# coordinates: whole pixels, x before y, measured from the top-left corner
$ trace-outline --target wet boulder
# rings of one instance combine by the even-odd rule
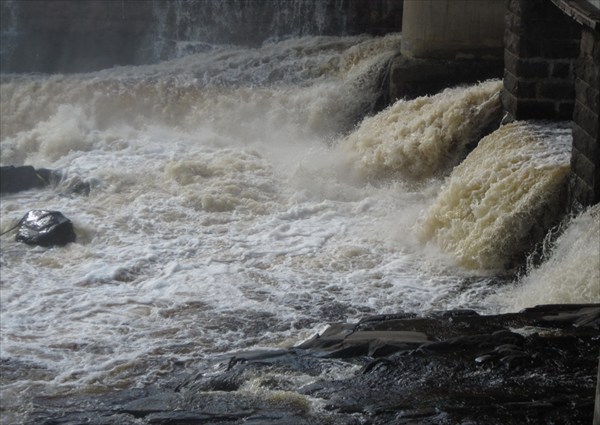
[[[60,177],[59,173],[53,170],[45,169],[36,169],[31,166],[2,166],[0,169],[0,193],[13,193],[30,189],[46,187]]]
[[[50,186],[57,188],[60,193],[67,196],[75,195],[88,196],[91,190],[91,182],[83,180],[80,176],[66,174],[58,170],[39,168],[35,168],[31,166],[2,166],[0,169],[0,194],[14,193],[32,189],[41,189]]]
[[[16,241],[31,245],[38,245],[47,247],[52,246],[63,246],[71,242],[75,242],[76,236],[73,227],[72,222],[61,213],[57,211],[41,210],[31,210],[20,221],[16,237]]]

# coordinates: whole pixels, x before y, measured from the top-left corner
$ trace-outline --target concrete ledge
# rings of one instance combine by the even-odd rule
[[[399,99],[411,99],[421,96],[435,94],[446,88],[463,84],[472,84],[489,79],[501,79],[503,74],[503,60],[476,60],[478,61],[409,58],[399,55],[391,61],[388,75],[387,90],[384,94],[384,104],[389,104]]]

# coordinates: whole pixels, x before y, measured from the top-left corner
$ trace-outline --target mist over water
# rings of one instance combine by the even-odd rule
[[[512,311],[530,304],[564,302],[569,290],[547,290],[573,284],[590,301],[600,301],[592,283],[597,281],[598,253],[589,245],[597,241],[598,215],[595,209],[575,219],[558,241],[547,262],[516,283],[505,275],[520,232],[552,198],[568,171],[569,137],[564,127],[542,129],[521,123],[506,126],[486,137],[463,161],[468,151],[499,112],[499,80],[448,90],[434,96],[398,102],[376,115],[374,110],[385,66],[399,48],[400,34],[378,38],[319,36],[273,41],[254,48],[213,45],[208,50],[150,65],[119,67],[86,74],[58,75],[1,75],[0,91],[1,165],[30,165],[63,170],[66,178],[52,189],[2,195],[0,231],[7,231],[30,209],[57,209],[74,221],[78,242],[62,248],[45,249],[15,243],[11,234],[1,237],[0,267],[2,390],[3,408],[16,423],[27,419],[36,396],[102,393],[156,383],[178,370],[194,370],[219,353],[254,347],[290,347],[333,321],[355,321],[369,314],[472,308],[482,312]],[[68,187],[79,180],[90,184],[90,196],[73,195]],[[497,295],[514,285],[527,294],[516,301]],[[592,268],[581,274],[571,270],[581,261]]]

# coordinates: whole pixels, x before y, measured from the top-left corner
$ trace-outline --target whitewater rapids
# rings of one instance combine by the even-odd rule
[[[492,297],[504,281],[487,268],[504,264],[487,245],[465,256],[457,243],[487,237],[487,224],[476,219],[491,216],[492,207],[463,195],[448,198],[444,193],[460,191],[454,180],[470,181],[467,160],[452,171],[482,129],[482,122],[498,111],[498,80],[445,91],[439,95],[398,103],[376,115],[374,110],[385,65],[397,52],[401,37],[312,37],[269,43],[254,49],[215,45],[208,51],[152,65],[109,69],[89,74],[57,75],[1,75],[0,136],[2,165],[30,165],[62,170],[66,177],[56,188],[2,196],[0,230],[8,230],[30,209],[57,209],[74,221],[78,242],[62,248],[46,249],[21,245],[3,235],[0,258],[1,335],[0,356],[7,367],[2,379],[3,407],[15,421],[29,415],[35,396],[85,394],[144,386],[159,381],[177,368],[192,369],[212,355],[241,348],[291,346],[332,321],[354,321],[369,313],[465,308],[489,312],[516,308]],[[539,164],[534,152],[514,169],[550,169],[565,174],[566,143],[563,151]],[[91,188],[89,196],[74,195],[67,190],[73,181],[85,181]],[[486,157],[485,149],[512,149],[509,144],[483,143],[471,155]],[[491,190],[485,199],[501,205],[511,192]],[[453,217],[448,199],[459,199],[468,213]],[[562,302],[561,293],[555,292],[543,302]],[[513,181],[501,169],[493,181]],[[482,179],[479,188],[499,187]],[[465,227],[482,230],[465,236]]]

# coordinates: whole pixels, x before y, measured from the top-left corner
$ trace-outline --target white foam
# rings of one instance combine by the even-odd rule
[[[558,197],[570,169],[570,130],[557,128],[551,133],[541,131],[539,125],[517,122],[502,127],[482,140],[463,162],[453,170],[436,201],[423,217],[421,233],[424,240],[432,241],[466,267],[486,269],[502,269],[509,266],[514,256],[527,247],[529,232],[538,220],[552,219],[543,215],[558,208]]]
[[[492,300],[513,311],[539,304],[586,303],[600,303],[600,205],[588,209],[570,222],[567,227],[557,240],[547,247],[546,260],[540,266],[532,266],[525,276],[514,285],[509,286],[498,295],[494,296]]]
[[[419,213],[430,205],[441,183],[433,178],[414,186],[398,180],[366,182],[355,175],[334,139],[352,127],[355,118],[374,97],[378,71],[398,48],[398,35],[383,39],[322,37],[288,41],[249,51],[225,47],[153,66],[117,68],[96,73],[65,76],[3,76],[1,84],[1,163],[43,165],[94,183],[88,197],[64,193],[61,188],[2,195],[0,220],[3,231],[14,225],[29,209],[57,209],[74,222],[79,242],[60,248],[48,249],[17,244],[10,234],[2,237],[0,291],[1,357],[29,362],[45,372],[33,392],[50,394],[143,386],[169,374],[175,361],[191,368],[213,353],[261,345],[278,346],[297,340],[330,321],[355,321],[366,314],[462,307],[488,308],[482,295],[491,285],[480,279],[464,292],[466,273],[423,252],[414,233]],[[499,83],[488,83],[466,92],[481,91],[490,97]],[[24,395],[33,384],[26,378],[14,384]],[[453,100],[464,96],[453,90]]]

